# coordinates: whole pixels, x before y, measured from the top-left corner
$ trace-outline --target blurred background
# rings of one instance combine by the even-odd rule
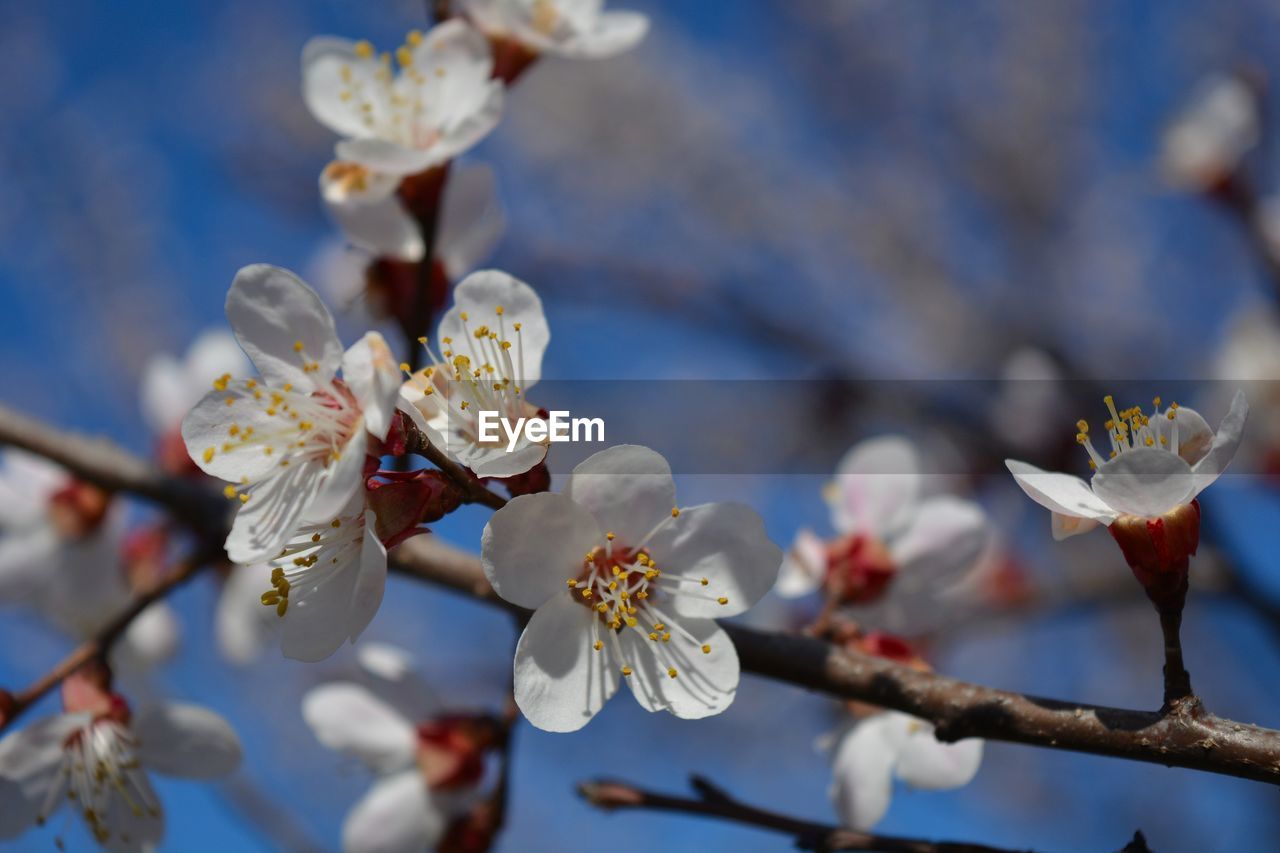
[[[931,456],[937,486],[978,496],[999,532],[999,563],[958,599],[930,604],[916,627],[938,671],[1000,687],[1108,705],[1153,709],[1160,698],[1160,643],[1154,614],[1105,534],[1052,544],[1047,515],[1013,488],[998,461],[1010,455],[1086,473],[1072,440],[1076,418],[1103,419],[1099,395],[1125,379],[1144,405],[1169,380],[1203,380],[1193,395],[1212,425],[1226,412],[1212,379],[1275,379],[1280,337],[1268,319],[1280,285],[1269,249],[1265,198],[1280,185],[1266,82],[1280,74],[1280,7],[1265,1],[893,3],[889,0],[619,0],[652,17],[649,38],[622,58],[590,63],[544,60],[516,85],[499,129],[463,159],[492,166],[509,222],[491,263],[531,283],[544,297],[553,335],[543,375],[564,379],[804,379],[786,448],[811,445],[832,464],[856,440],[887,430],[909,432]],[[143,367],[155,353],[181,354],[201,330],[223,326],[222,300],[237,268],[258,261],[287,266],[317,284],[351,273],[315,185],[335,138],[309,116],[300,96],[299,55],[306,38],[322,32],[392,44],[428,22],[423,4],[398,0],[228,0],[215,4],[8,0],[0,30],[0,347],[2,403],[146,454],[154,449],[137,397]],[[575,781],[603,774],[673,791],[694,771],[767,808],[830,822],[828,761],[814,742],[841,722],[835,702],[747,676],[729,712],[691,724],[619,700],[573,737],[517,728],[511,809],[501,851],[783,849],[787,840],[721,823],[648,814],[601,815],[574,797]],[[300,718],[300,693],[352,666],[349,650],[311,667],[282,659],[274,647],[246,668],[224,663],[210,639],[219,579],[207,574],[172,597],[183,627],[180,653],[137,689],[205,704],[229,717],[246,743],[248,760],[237,779],[212,785],[157,780],[168,818],[166,849],[335,849],[343,815],[369,783],[362,770],[320,747]],[[991,742],[976,781],[957,792],[899,792],[879,831],[1041,849],[1116,849],[1140,827],[1155,849],[1264,850],[1280,830],[1274,790],[1223,777]],[[1267,443],[1278,422],[1265,385],[1252,384],[1251,446],[1234,476],[1205,495],[1205,541],[1183,630],[1188,668],[1210,709],[1235,719],[1280,727],[1280,572],[1272,555],[1278,508]],[[410,648],[448,705],[496,709],[508,688],[514,631],[505,615],[393,575],[386,602],[366,636]],[[682,477],[681,503],[732,497],[755,504],[784,548],[802,526],[829,533],[818,466],[790,475],[774,455],[759,475]],[[1170,152],[1166,129],[1217,75],[1230,75],[1256,99],[1259,127],[1182,143],[1199,152],[1217,141],[1232,154],[1207,175]],[[72,643],[24,609],[0,610],[0,685],[20,686],[45,671]],[[435,527],[438,535],[474,551],[487,511],[468,507]],[[753,619],[778,628],[801,623],[807,604],[767,602]],[[716,434],[693,430],[661,453],[695,453]],[[24,836],[13,849],[48,850],[53,829]],[[743,401],[748,417],[774,406],[764,393]],[[89,844],[78,824],[65,835],[72,850]],[[1091,408],[1061,403],[1082,392]]]

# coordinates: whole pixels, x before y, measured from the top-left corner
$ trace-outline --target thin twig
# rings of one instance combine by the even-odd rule
[[[792,836],[800,849],[819,851],[861,850],[888,853],[1008,853],[1008,849],[960,842],[936,842],[922,839],[883,835],[845,829],[825,824],[795,818],[742,803],[703,777],[693,776],[689,782],[699,797],[692,798],[654,792],[625,782],[610,780],[587,781],[578,785],[578,793],[593,806],[607,811],[633,809],[671,812],[719,819],[760,828]]]
[[[137,595],[127,606],[92,637],[81,644],[38,680],[12,696],[12,701],[0,722],[0,732],[8,727],[13,721],[85,664],[105,658],[111,648],[138,615],[150,605],[162,599],[196,575],[200,570],[217,558],[218,554],[202,553],[181,562],[168,575],[144,592]]]
[[[455,461],[432,443],[420,430],[412,429],[408,433],[407,451],[424,457],[439,469],[464,491],[468,503],[477,503],[496,510],[501,508],[507,503],[506,499],[488,489],[464,467]]]

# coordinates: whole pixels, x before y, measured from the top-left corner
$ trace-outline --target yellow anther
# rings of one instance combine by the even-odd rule
[[[278,604],[276,610],[278,617],[283,618],[286,613],[288,605],[288,598],[282,598]]]
[[[495,313],[501,317],[504,313],[505,310],[503,305],[499,305],[495,307]]]
[[[677,671],[674,667],[670,667],[667,671],[668,676],[673,679],[677,677]]]
[[[628,616],[625,621],[628,627],[636,627],[638,623],[638,620],[632,617]]]
[[[718,597],[717,602],[721,605],[727,605],[729,600],[727,597]]]
[[[611,590],[616,590],[618,587],[618,582],[615,580],[609,582],[608,588]]]
[[[412,49],[402,46],[396,50],[396,58],[401,67],[407,68],[412,65],[413,57]]]
[[[374,53],[374,47],[368,40],[359,40],[354,47],[354,52],[357,57],[361,59],[368,59],[372,57]]]
[[[462,311],[459,315],[460,319],[465,323],[469,318],[468,312]]]
[[[223,493],[226,498],[231,499],[235,498],[237,496],[237,492],[234,486],[228,485],[224,487]]]
[[[203,460],[206,464],[210,463],[214,457],[216,450],[212,447],[208,447],[210,448],[206,448],[202,455]]]
[[[242,504],[247,502],[249,499],[249,495],[244,493],[238,494],[238,498]]]
[[[701,645],[701,651],[705,654],[709,654],[711,651],[711,645]]]
[[[671,511],[671,516],[674,518],[678,517],[680,513],[679,507],[673,507]]]
[[[260,600],[263,605],[270,606],[274,606],[280,601],[280,596],[276,590],[272,589],[262,593]]]
[[[577,587],[578,583],[577,579],[568,579],[567,584],[568,588],[572,589]]]
[[[293,348],[295,352],[300,352],[304,349],[304,345],[302,341],[298,340],[293,343]]]
[[[341,525],[341,518],[335,518],[330,522],[330,526],[334,528],[339,528]]]
[[[1146,446],[1150,447],[1154,445],[1154,438],[1148,436],[1145,441]]]
[[[597,603],[596,608],[599,612],[603,613],[608,611],[609,607],[606,603],[602,602],[598,604]]]
[[[633,671],[630,666],[624,666],[620,669],[623,676],[630,676]]]
[[[592,596],[592,589],[583,589],[581,592],[582,597],[585,599],[590,599]]]
[[[282,386],[282,390],[286,392],[290,392],[293,387],[292,383],[286,383]],[[250,387],[253,387],[251,383]]]
[[[1087,433],[1089,429],[1088,423],[1083,419],[1077,421],[1077,428],[1079,432],[1083,433]]]
[[[514,331],[518,332],[521,331],[522,325],[521,323],[514,323],[513,326]]]
[[[700,579],[700,584],[705,587],[709,584],[709,579],[705,577],[704,577]]]
[[[671,634],[668,632],[662,633],[662,642],[669,642],[671,638]]]
[[[612,574],[616,577],[621,576],[622,572],[621,568],[615,564],[612,568]]]
[[[225,373],[213,381],[213,386],[217,391],[225,391],[231,379],[230,374]]]
[[[606,532],[606,539],[612,542],[615,538],[615,534],[612,532]]]
[[[652,641],[659,641],[659,636],[656,632],[652,632],[648,634],[648,638]]]
[[[593,645],[594,651],[600,651],[603,647],[603,643],[597,639]]]

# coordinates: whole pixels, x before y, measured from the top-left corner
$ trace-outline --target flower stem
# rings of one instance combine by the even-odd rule
[[[1176,701],[1192,695],[1190,676],[1184,664],[1180,634],[1182,615],[1182,607],[1159,607],[1158,611],[1164,640],[1165,663],[1163,668],[1164,682],[1164,705],[1167,710]]]

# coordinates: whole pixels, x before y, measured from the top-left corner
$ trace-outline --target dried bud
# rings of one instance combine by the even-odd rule
[[[436,521],[458,508],[464,497],[462,491],[440,471],[422,470],[407,476],[398,476],[398,472],[386,472],[388,476],[397,476],[392,481],[371,480],[368,484],[368,501],[377,518],[377,534],[384,544],[390,548],[418,533],[427,532],[420,525]]]

